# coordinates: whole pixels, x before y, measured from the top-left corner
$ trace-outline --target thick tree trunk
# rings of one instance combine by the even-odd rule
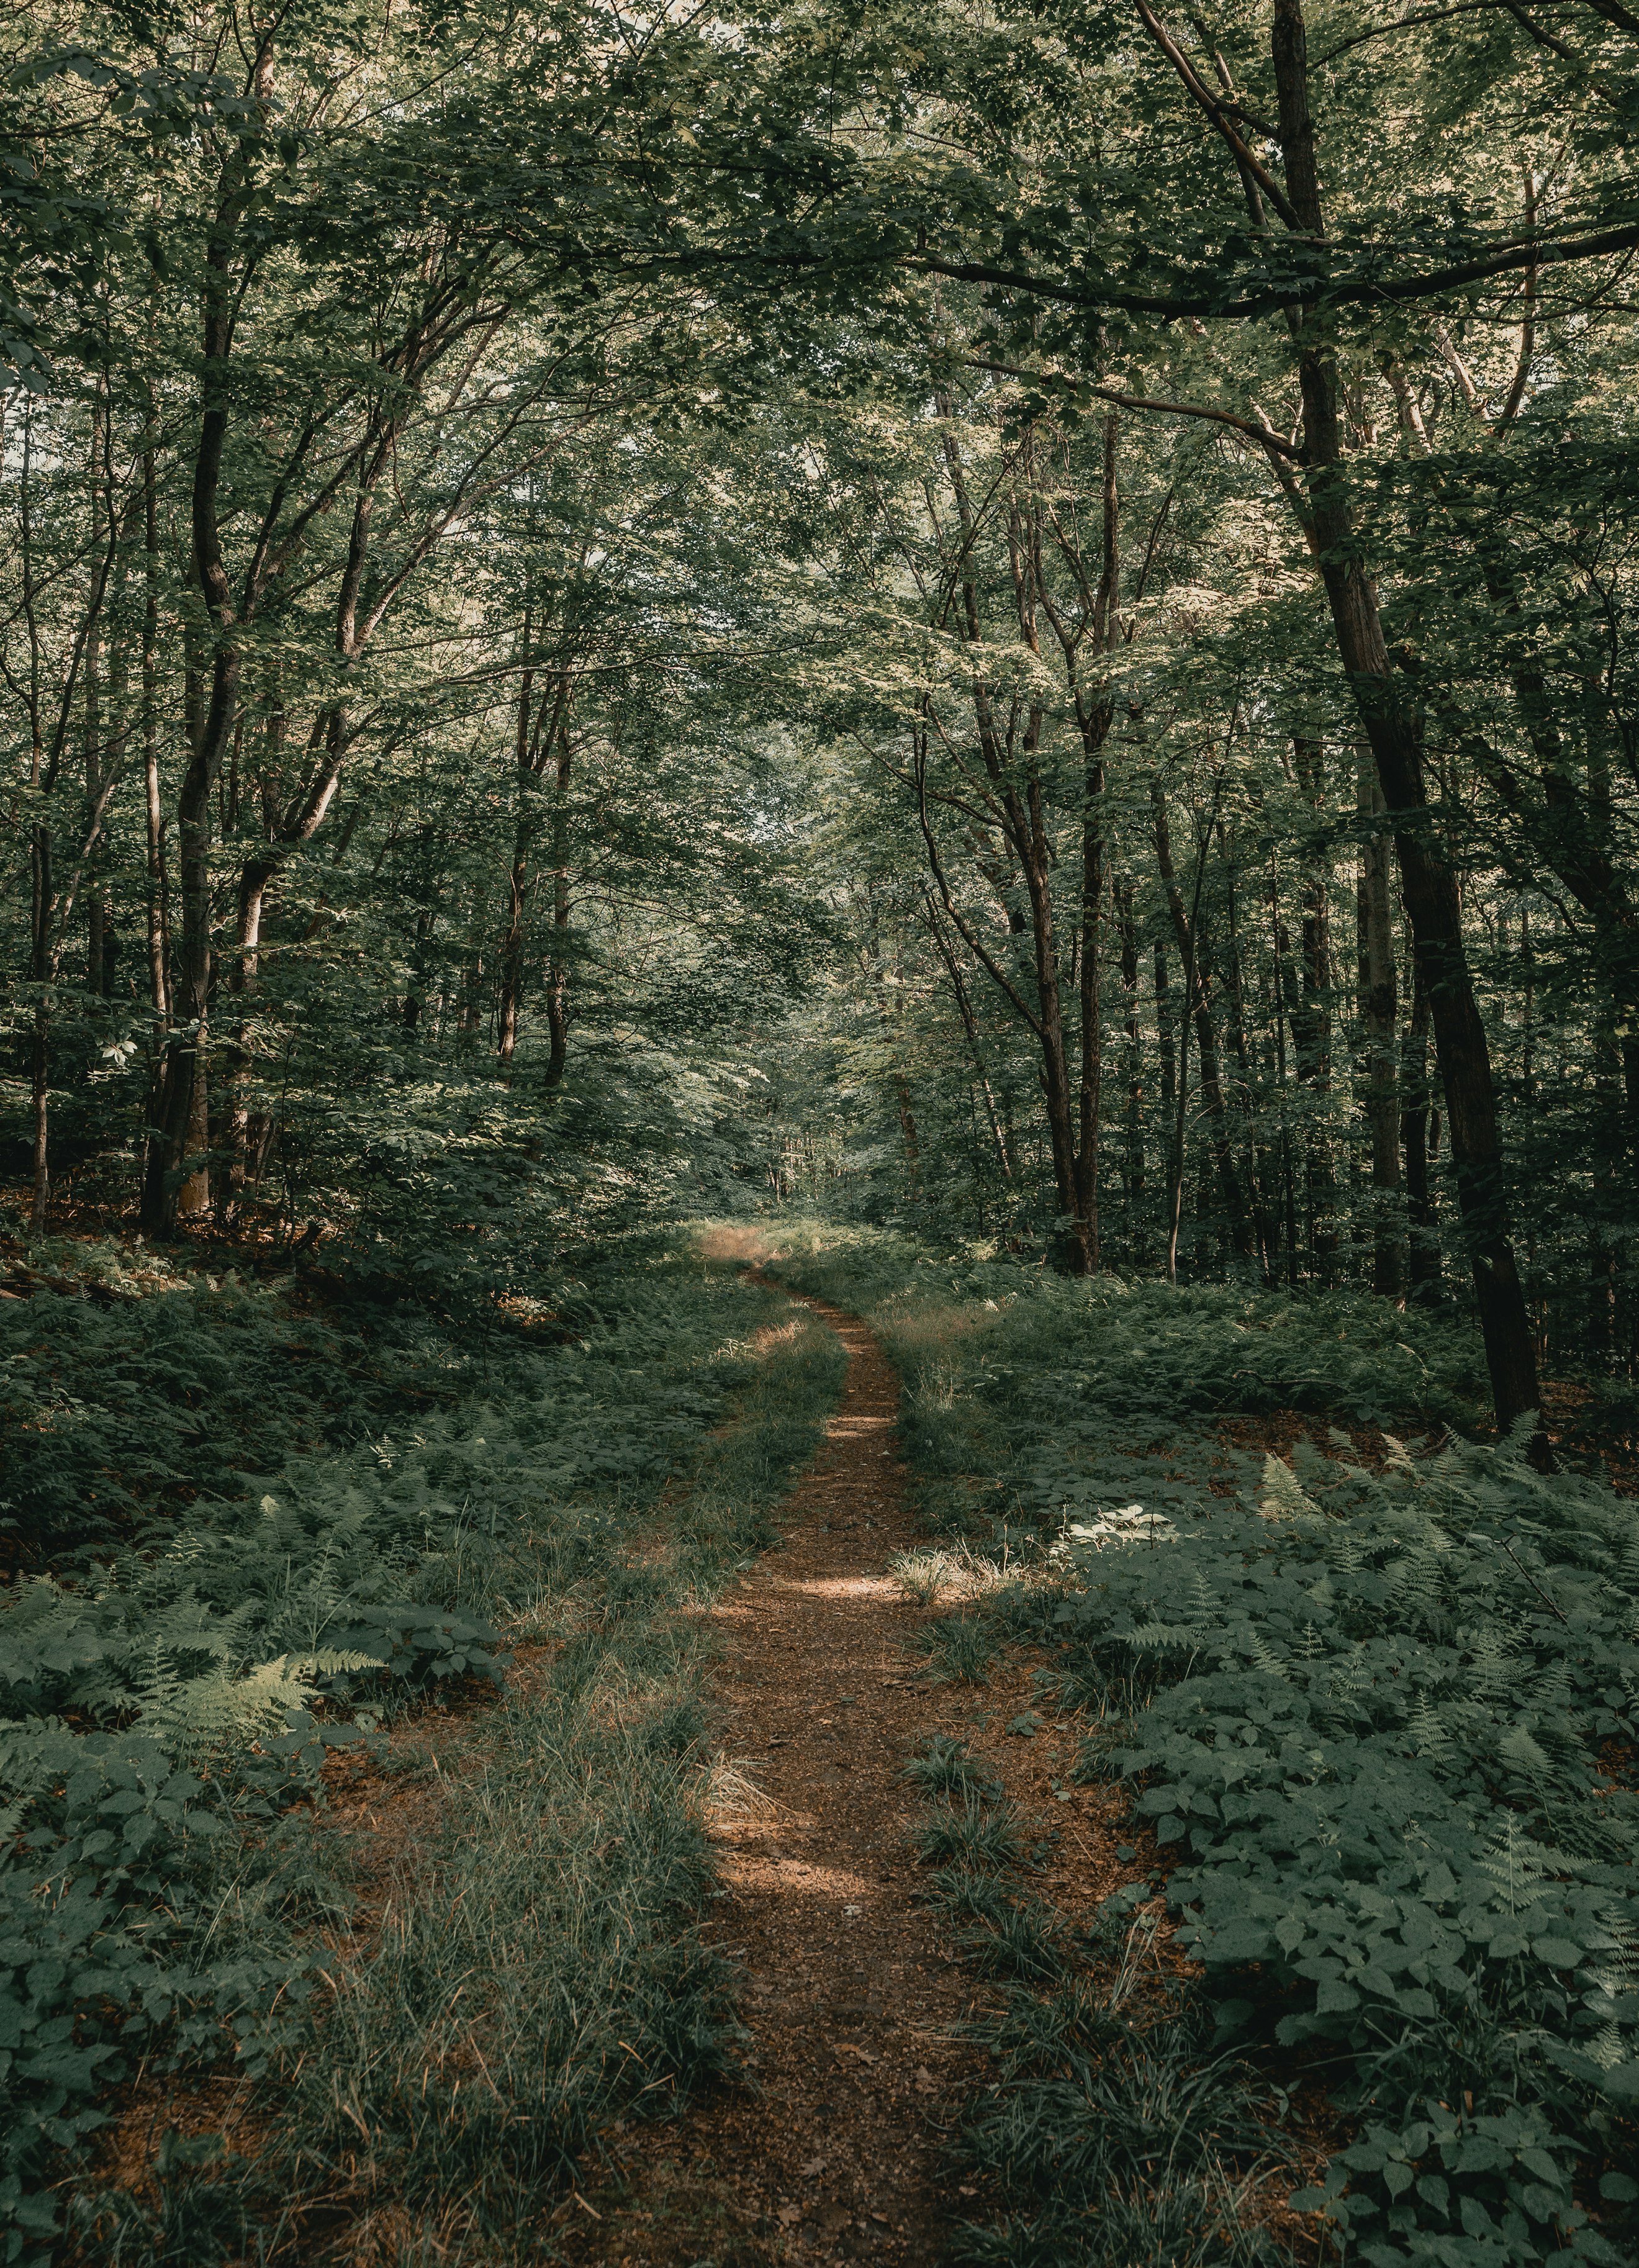
[[[1420,728],[1393,676],[1374,590],[1361,563],[1343,470],[1337,372],[1333,351],[1311,310],[1299,314],[1299,368],[1306,476],[1319,566],[1331,612],[1339,654],[1375,758],[1386,810],[1393,821],[1407,915],[1427,986],[1446,1095],[1452,1166],[1499,1426],[1504,1430],[1540,1405],[1535,1346],[1511,1243],[1488,1039],[1466,955],[1457,879],[1426,799]],[[1315,241],[1324,241],[1325,226],[1317,182],[1302,0],[1275,0],[1273,50],[1288,193],[1300,228]],[[1551,1461],[1546,1437],[1539,1432],[1533,1453],[1540,1463]]]

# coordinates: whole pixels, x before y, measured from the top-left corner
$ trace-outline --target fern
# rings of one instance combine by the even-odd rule
[[[1263,1491],[1257,1507],[1264,1517],[1275,1521],[1319,1517],[1319,1508],[1305,1492],[1290,1467],[1272,1454],[1264,1459]]]

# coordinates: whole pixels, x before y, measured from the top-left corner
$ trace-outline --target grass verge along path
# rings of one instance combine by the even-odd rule
[[[817,1459],[783,1507],[783,1549],[763,1558],[708,1610],[720,1651],[711,1696],[725,1756],[712,1809],[724,1893],[709,1938],[743,1968],[742,2017],[749,2034],[739,2085],[702,2095],[678,2125],[636,2139],[565,2239],[576,2262],[668,2268],[709,2259],[718,2268],[836,2258],[927,2263],[938,2257],[954,2198],[938,2169],[943,2128],[969,2081],[968,2057],[950,2035],[972,1998],[941,1926],[916,1899],[917,1874],[908,1840],[917,1800],[903,1778],[907,1751],[940,1726],[942,1701],[914,1680],[905,1647],[922,1616],[886,1568],[916,1539],[894,1441],[899,1381],[874,1337],[856,1318],[812,1300],[848,1352],[846,1384]],[[709,1248],[755,1256],[756,1241],[726,1232]]]

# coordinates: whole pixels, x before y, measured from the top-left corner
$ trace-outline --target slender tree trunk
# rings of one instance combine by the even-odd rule
[[[1079,1080],[1071,1078],[1065,1038],[1061,975],[1051,892],[1052,846],[1046,824],[1040,763],[1043,710],[1032,705],[1019,746],[1000,729],[981,664],[982,637],[977,585],[970,569],[975,519],[954,436],[950,429],[948,403],[940,401],[946,422],[943,446],[950,485],[963,533],[964,571],[960,584],[961,630],[974,654],[970,693],[982,758],[1000,812],[1005,815],[1005,835],[1023,879],[1029,909],[1038,1006],[1022,1009],[1040,1049],[1040,1071],[1059,1225],[1054,1238],[1055,1263],[1077,1274],[1091,1272],[1094,1261],[1077,1167]],[[1037,585],[1014,532],[1011,546],[1020,637],[1039,652],[1034,625]],[[924,807],[922,823],[930,858],[937,858]],[[936,865],[946,910],[954,911]],[[1018,1001],[1010,984],[1002,988]]]
[[[87,836],[93,831],[102,797],[105,724],[102,703],[104,650],[96,571],[93,567],[84,651],[84,723],[85,825]],[[105,504],[107,538],[112,539],[114,519],[113,497],[104,496],[100,481],[106,382],[99,379],[92,410],[90,479],[92,545],[99,548],[105,540]],[[104,994],[106,972],[105,897],[99,882],[93,879],[86,891],[86,991],[96,998]]]
[[[29,974],[36,990],[30,1042],[32,1150],[30,1227],[36,1234],[46,1226],[50,1189],[49,1131],[49,1009],[47,988],[50,955],[52,837],[43,808],[40,808],[29,830],[31,909]],[[37,794],[46,784],[40,637],[37,613],[33,536],[33,396],[25,404],[19,489],[19,522],[22,600],[30,647],[28,702],[31,742],[29,784]]]
[[[1362,843],[1358,894],[1361,1016],[1366,1072],[1365,1105],[1371,1140],[1373,1210],[1373,1291],[1404,1306],[1407,1282],[1406,1244],[1400,1219],[1401,1190],[1396,1050],[1397,987],[1391,917],[1390,843],[1386,829],[1371,824],[1384,813],[1382,792],[1368,747],[1358,747],[1357,806],[1368,830]]]
[[[209,1049],[212,961],[211,914],[211,808],[217,779],[239,724],[243,662],[242,630],[223,550],[218,508],[230,422],[227,379],[238,298],[231,268],[250,181],[249,144],[233,142],[223,164],[217,208],[204,256],[202,301],[200,418],[190,499],[193,573],[209,629],[208,675],[189,668],[190,754],[176,805],[180,930],[172,985],[173,1015],[164,1098],[163,1135],[144,1189],[143,1226],[163,1233],[209,1207]],[[251,85],[258,103],[270,104],[273,94],[271,35],[267,34],[255,56]],[[190,1155],[199,1161],[184,1178],[180,1170]]]
[[[275,870],[269,860],[249,860],[241,873],[238,898],[234,955],[229,974],[230,990],[234,997],[236,1019],[232,1040],[227,1051],[227,1094],[224,1145],[227,1152],[227,1204],[237,1206],[254,1179],[261,1132],[249,1108],[252,1009],[260,978],[260,946],[268,889]]]
[[[1099,1123],[1102,1077],[1101,932],[1103,904],[1102,802],[1105,767],[1099,762],[1089,768],[1086,814],[1083,830],[1083,903],[1079,961],[1080,1041],[1079,1111],[1076,1174],[1079,1235],[1086,1273],[1097,1273],[1101,1264],[1099,1193]]]
[[[158,731],[159,538],[156,462],[158,425],[158,399],[151,382],[148,385],[142,465],[144,538],[144,599],[142,641],[143,742],[146,861],[146,932],[149,993],[153,1017],[154,1054],[146,1111],[142,1215],[146,1226],[158,1208],[150,1186],[162,1189],[167,1078],[171,1068],[168,881],[165,871]]]
[[[1176,1171],[1178,1158],[1173,1130],[1178,1115],[1177,1044],[1174,1033],[1167,957],[1164,943],[1158,938],[1154,945],[1153,963],[1158,1052],[1160,1065],[1160,1095],[1165,1162],[1165,1220],[1168,1239],[1178,1213],[1179,1194]],[[1175,1280],[1175,1256],[1168,1258],[1169,1279]]]
[[[929,927],[941,961],[948,975],[968,1047],[989,1130],[1004,1182],[1011,1185],[1015,1175],[1005,1132],[997,1108],[976,1015],[956,954],[944,936],[931,895],[927,894],[925,902]]]
[[[1193,1010],[1200,1060],[1200,1083],[1230,1242],[1238,1257],[1250,1259],[1253,1251],[1253,1228],[1235,1164],[1221,1071],[1217,1037],[1210,1005],[1210,967],[1203,936],[1201,902],[1209,838],[1204,836],[1200,843],[1192,908],[1186,909],[1174,867],[1165,794],[1157,783],[1151,795],[1157,855],[1175,938],[1185,967],[1186,1002],[1180,1015],[1187,1020]],[[1177,1171],[1182,1177],[1181,1132]],[[1183,1060],[1180,1055],[1180,1096],[1183,1089]]]
[[[1591,1350],[1606,1365],[1611,1365],[1617,1348],[1617,1291],[1616,1246],[1613,1232],[1620,1217],[1623,1134],[1618,1079],[1618,1051],[1608,1032],[1599,1032],[1594,1038],[1594,1101],[1592,1202],[1587,1229],[1588,1271],[1588,1337]]]
[[[1121,880],[1115,892],[1121,944],[1121,969],[1123,991],[1127,1078],[1124,1116],[1123,1184],[1124,1233],[1128,1263],[1136,1264],[1143,1257],[1145,1182],[1143,1115],[1144,1072],[1140,1020],[1140,965],[1132,884]]]
[[[1096,1274],[1101,1264],[1099,1176],[1103,1058],[1102,990],[1102,930],[1104,905],[1106,770],[1102,754],[1113,717],[1113,690],[1106,674],[1091,691],[1083,682],[1078,660],[1078,641],[1059,634],[1070,678],[1084,756],[1082,848],[1082,912],[1079,959],[1080,1064],[1076,1180],[1077,1229],[1083,1270]],[[1104,420],[1101,496],[1102,563],[1090,628],[1095,652],[1110,655],[1119,643],[1120,534],[1117,456],[1118,419],[1113,415]],[[1039,550],[1033,547],[1033,571],[1040,579]],[[1038,594],[1047,605],[1045,586]]]
[[[531,708],[533,673],[531,653],[532,609],[525,608],[521,643],[526,663],[521,674],[515,734],[516,807],[513,850],[509,870],[507,923],[501,943],[497,1050],[500,1064],[510,1067],[516,1049],[524,970],[525,917],[533,816],[532,802],[536,770],[532,762]]]
[[[1247,1031],[1235,876],[1231,867],[1227,872],[1228,950],[1225,973],[1231,1045],[1235,1061],[1238,1103],[1244,1131],[1246,1189],[1260,1270],[1267,1285],[1275,1283],[1276,1233],[1265,1197],[1267,1156],[1260,1160],[1255,1133],[1255,1081]]]
[[[1051,868],[1040,783],[1032,777],[1025,803],[1010,794],[1014,811],[1014,829],[1029,901],[1037,992],[1042,1086],[1061,1231],[1058,1249],[1069,1273],[1091,1273],[1092,1259],[1077,1169],[1076,1115],[1078,1082],[1072,1081],[1065,1038],[1057,945],[1051,896]]]
[[[1268,895],[1272,964],[1271,998],[1277,1088],[1280,1098],[1280,1144],[1283,1214],[1287,1281],[1295,1290],[1300,1278],[1293,1148],[1291,1136],[1287,1038],[1288,1006],[1292,989],[1289,937],[1281,917],[1278,869],[1271,849]]]
[[[1437,1302],[1440,1293],[1442,1264],[1430,1172],[1430,1013],[1427,990],[1414,966],[1413,1000],[1407,1025],[1401,1086],[1400,1141],[1403,1152],[1408,1230],[1408,1285],[1410,1300],[1422,1307]]]
[[[1328,1122],[1332,1068],[1333,970],[1330,931],[1330,863],[1324,851],[1312,848],[1306,858],[1301,921],[1300,998],[1290,1005],[1297,1083],[1307,1090],[1305,1139],[1307,1226],[1312,1275],[1326,1287],[1336,1283],[1338,1238],[1335,1166]],[[1324,811],[1326,790],[1324,751],[1320,744],[1296,738],[1292,745],[1298,782],[1319,821]]]
[[[569,933],[570,918],[568,796],[572,773],[572,749],[566,724],[558,729],[552,831],[553,880],[553,943],[548,968],[547,1005],[550,1049],[544,1082],[550,1089],[561,1085],[566,1066],[570,1005]]]

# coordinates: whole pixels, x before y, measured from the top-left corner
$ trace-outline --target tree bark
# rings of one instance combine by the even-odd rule
[[[1430,1012],[1426,986],[1414,966],[1413,1001],[1407,1026],[1401,1087],[1400,1140],[1403,1152],[1408,1229],[1408,1296],[1419,1307],[1437,1303],[1440,1296],[1442,1268],[1436,1206],[1430,1176]]]
[[[1124,1227],[1128,1263],[1137,1263],[1143,1258],[1145,1173],[1143,1121],[1144,1072],[1140,1020],[1140,964],[1132,883],[1123,880],[1116,884],[1115,897],[1121,943],[1121,971],[1123,991],[1127,1068],[1123,1148]]]
[[[516,1048],[524,973],[525,911],[533,817],[531,799],[538,767],[533,761],[531,702],[534,673],[531,650],[532,609],[525,608],[521,640],[523,658],[514,741],[516,804],[513,851],[509,869],[507,923],[501,942],[497,1042],[498,1059],[503,1068],[511,1065]]]
[[[1401,1189],[1396,1054],[1397,983],[1391,921],[1390,844],[1386,830],[1371,823],[1383,814],[1383,797],[1369,747],[1357,748],[1357,806],[1366,832],[1361,845],[1358,896],[1360,1000],[1365,1071],[1365,1108],[1371,1143],[1373,1289],[1403,1307],[1407,1290],[1406,1244],[1400,1220]]]
[[[1155,846],[1172,928],[1185,971],[1186,998],[1181,1016],[1194,1018],[1200,1063],[1200,1083],[1209,1130],[1209,1139],[1231,1248],[1242,1260],[1253,1257],[1253,1226],[1235,1162],[1220,1064],[1217,1035],[1211,1007],[1211,972],[1200,905],[1208,843],[1203,836],[1199,850],[1193,905],[1187,910],[1175,871],[1165,793],[1158,782],[1151,790]],[[1179,1216],[1177,1192],[1181,1189],[1182,1144],[1180,1132],[1175,1171],[1174,1225]],[[1183,1058],[1180,1052],[1180,1126],[1183,1121]]]
[[[1373,754],[1399,852],[1405,902],[1427,987],[1446,1094],[1452,1166],[1499,1426],[1503,1431],[1540,1407],[1535,1346],[1511,1244],[1488,1044],[1465,950],[1458,882],[1426,799],[1420,721],[1406,704],[1392,669],[1375,593],[1362,561],[1344,475],[1336,364],[1323,317],[1310,305],[1297,311],[1305,475],[1319,560],[1341,659]],[[1299,231],[1318,244],[1326,237],[1310,109],[1305,24],[1301,0],[1275,0],[1272,44],[1287,187]],[[1552,1458],[1540,1425],[1532,1453],[1540,1464]]]
[[[544,1084],[550,1089],[561,1085],[566,1067],[570,1009],[569,935],[570,924],[568,795],[572,776],[573,753],[566,723],[560,723],[557,732],[552,832],[553,888],[553,940],[548,961],[547,993],[549,1049]]]

